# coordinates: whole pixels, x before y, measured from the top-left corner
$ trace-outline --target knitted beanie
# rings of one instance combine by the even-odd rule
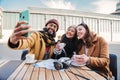
[[[53,23],[57,25],[57,30],[56,30],[57,32],[59,28],[59,24],[57,20],[55,19],[50,19],[45,25],[46,27],[49,23]]]

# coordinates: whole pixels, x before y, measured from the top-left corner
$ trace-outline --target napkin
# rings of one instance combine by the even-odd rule
[[[38,62],[32,65],[35,67],[41,67],[53,70],[56,70],[53,63],[55,60],[56,59],[49,59],[45,60]]]

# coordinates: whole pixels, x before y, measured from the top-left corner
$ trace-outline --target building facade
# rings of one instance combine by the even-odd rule
[[[101,14],[95,13],[84,12],[72,10],[68,10],[56,9],[43,8],[29,7],[30,13],[30,24],[34,30],[41,30],[44,26],[46,22],[50,19],[54,18],[58,20],[60,25],[59,32],[58,30],[57,36],[59,36],[63,34],[70,25],[77,25],[83,22],[87,24],[88,24],[88,25],[92,31],[93,31],[104,37],[108,42],[120,42],[120,38],[117,37],[120,35],[120,16],[112,15]],[[16,22],[19,21],[19,12],[21,11],[3,11],[3,30],[4,39],[5,39],[10,35],[5,35],[4,33],[9,34],[11,34],[12,31],[15,26]]]
[[[120,0],[119,1],[116,5],[116,11],[110,14],[115,15],[116,15],[120,16]]]
[[[0,6],[0,40],[2,37],[2,8]]]

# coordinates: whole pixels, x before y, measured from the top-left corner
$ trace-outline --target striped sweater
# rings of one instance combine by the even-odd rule
[[[29,53],[35,54],[35,59],[40,60],[42,60],[44,56],[46,48],[46,44],[42,36],[42,33],[38,32],[35,32],[31,33],[30,37],[26,38],[28,39],[23,39],[19,40],[18,44],[19,42],[18,46],[13,48],[13,46],[12,48],[10,42],[8,42],[8,46],[13,49],[17,50],[26,49],[28,48],[29,49]],[[54,47],[52,44],[50,47],[50,53],[49,58],[52,56]],[[49,39],[48,42],[51,42]]]

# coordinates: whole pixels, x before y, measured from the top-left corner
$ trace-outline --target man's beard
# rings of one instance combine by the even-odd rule
[[[56,36],[56,32],[54,31],[53,31],[52,35],[49,31],[50,28],[43,28],[43,30],[47,33],[49,37],[54,38]]]

